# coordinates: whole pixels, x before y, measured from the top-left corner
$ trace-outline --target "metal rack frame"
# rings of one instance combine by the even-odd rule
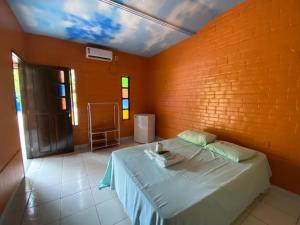
[[[96,103],[88,103],[87,105],[88,119],[88,136],[90,144],[90,147],[91,151],[98,149],[109,147],[113,146],[120,145],[120,123],[119,104],[116,102],[98,102]],[[103,106],[105,105],[109,105],[113,106],[114,126],[111,128],[94,128],[93,125],[93,117],[92,108],[100,105]],[[115,139],[109,143],[108,138],[108,133],[115,133]],[[98,144],[100,143],[103,145],[98,146],[94,146]]]

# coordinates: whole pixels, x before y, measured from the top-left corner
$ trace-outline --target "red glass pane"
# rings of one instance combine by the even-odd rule
[[[66,98],[61,98],[61,104],[62,110],[66,110],[67,109],[66,102]]]
[[[59,75],[59,79],[60,83],[64,83],[65,81],[65,75],[63,70],[61,70]]]

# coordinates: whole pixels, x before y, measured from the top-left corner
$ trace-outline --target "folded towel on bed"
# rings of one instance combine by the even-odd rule
[[[161,159],[157,157],[155,160],[158,165],[162,167],[168,167],[172,165],[176,164],[183,161],[185,159],[184,156],[177,154],[176,155],[173,159],[167,160],[161,160]]]
[[[144,151],[147,156],[152,160],[153,160],[161,167],[165,168],[183,161],[185,158],[185,157],[179,154],[172,153],[172,157],[164,158],[163,156],[158,154],[151,150],[145,149]]]

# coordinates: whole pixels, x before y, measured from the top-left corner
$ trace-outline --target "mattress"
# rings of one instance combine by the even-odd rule
[[[257,152],[256,156],[249,160],[240,163],[236,163],[211,152],[203,149],[191,143],[186,142],[178,138],[174,138],[163,141],[164,149],[183,155],[186,159],[180,163],[167,168],[160,167],[144,153],[144,149],[155,148],[153,144],[140,145],[116,151],[112,153],[108,168],[104,177],[100,183],[100,187],[110,186],[117,194],[125,210],[133,225],[230,225],[242,211],[261,193],[267,190],[270,185],[269,180],[271,173],[269,165],[266,157],[263,153]]]

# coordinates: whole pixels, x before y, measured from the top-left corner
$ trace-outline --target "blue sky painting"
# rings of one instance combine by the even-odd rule
[[[8,0],[9,4],[21,25],[26,32],[54,37],[84,43],[91,43],[118,49],[130,53],[150,57],[158,53],[180,41],[189,37],[190,35],[141,17],[130,12],[101,0]],[[171,24],[189,31],[195,32],[205,25],[210,20],[216,16],[242,1],[243,0],[115,0],[115,2],[128,6],[165,21]]]

